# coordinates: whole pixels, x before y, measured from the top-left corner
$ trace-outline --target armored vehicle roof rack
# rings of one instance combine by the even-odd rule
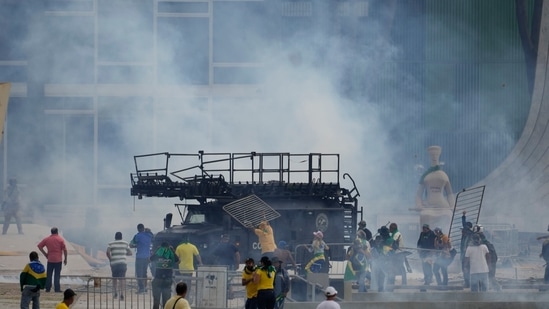
[[[181,200],[188,199],[195,199],[204,205],[209,199],[229,202],[253,194],[261,198],[316,199],[336,199],[342,207],[357,207],[357,197],[359,193],[352,178],[344,173],[343,178],[349,177],[353,186],[351,190],[340,187],[340,154],[325,154],[317,153],[301,154],[279,153],[207,153],[200,151],[196,154],[178,154],[165,152],[134,156],[136,172],[130,174],[131,182],[131,195],[139,198],[148,197],[177,197]]]

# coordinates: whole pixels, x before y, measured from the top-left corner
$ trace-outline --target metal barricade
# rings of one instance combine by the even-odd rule
[[[192,308],[241,308],[245,306],[246,296],[245,288],[241,284],[242,271],[227,271],[227,267],[211,266],[204,266],[195,271],[192,275],[182,275],[178,274],[174,275],[171,291],[171,295],[175,295],[175,285],[179,282],[183,282],[187,283],[188,289],[186,297]],[[111,309],[132,308],[139,309],[152,308],[153,304],[152,283],[153,278],[146,278],[147,288],[145,293],[137,293],[138,287],[136,278],[124,278],[102,277],[96,276],[88,278],[85,288],[85,297],[88,309]],[[114,279],[126,281],[122,290],[118,289],[115,295],[114,284]]]
[[[152,308],[153,302],[151,284],[151,278],[145,279],[147,283],[147,289],[145,293],[137,294],[137,278],[116,278],[116,280],[125,280],[125,287],[121,290],[117,289],[116,295],[114,291],[114,282],[112,277],[92,277],[88,279],[86,286],[86,293],[87,309],[103,309],[137,308]]]

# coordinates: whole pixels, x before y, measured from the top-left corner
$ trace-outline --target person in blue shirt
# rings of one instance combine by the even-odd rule
[[[148,228],[147,230],[141,222],[137,226],[138,233],[134,235],[134,236],[130,243],[130,247],[136,249],[135,273],[137,280],[138,285],[138,289],[137,293],[146,293],[146,286],[147,270],[151,253],[151,246],[153,234]]]

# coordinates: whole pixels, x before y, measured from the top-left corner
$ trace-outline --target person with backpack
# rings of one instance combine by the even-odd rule
[[[397,224],[393,222],[389,226],[389,230],[392,240],[393,238],[392,247],[395,253],[395,267],[396,275],[401,275],[401,282],[402,286],[407,285],[407,271],[411,272],[411,268],[406,256],[411,252],[406,252],[402,250],[404,246],[402,234],[399,232]]]
[[[437,285],[442,286],[448,286],[448,267],[452,260],[450,252],[451,248],[451,244],[448,236],[443,233],[441,227],[437,227],[433,230],[436,236],[435,241],[435,250],[438,250],[436,259],[433,265],[433,270]]]

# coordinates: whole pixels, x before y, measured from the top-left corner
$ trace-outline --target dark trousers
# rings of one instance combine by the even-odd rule
[[[23,233],[22,229],[22,225],[21,218],[19,214],[19,210],[17,209],[7,209],[5,210],[4,211],[4,215],[5,215],[3,227],[3,234],[6,234],[10,224],[12,217],[15,218],[16,223],[19,235]]]
[[[156,278],[152,280],[151,286],[152,284],[153,305],[152,309],[157,309],[164,308],[166,301],[171,297],[172,283],[172,278],[162,279],[158,279]]]
[[[147,271],[149,262],[149,258],[136,258],[135,265],[135,273],[137,280],[138,286],[138,290],[142,292],[145,291],[146,285]]]
[[[45,288],[46,292],[50,292],[52,285],[52,278],[53,276],[53,281],[54,291],[57,292],[61,292],[60,283],[60,276],[62,268],[62,262],[54,263],[48,262],[47,265],[47,273],[46,286]]]
[[[260,290],[258,291],[257,302],[257,308],[260,309],[274,309],[275,305],[276,299],[274,292],[274,290]]]
[[[465,264],[464,257],[461,257],[462,271],[464,279],[464,286],[465,288],[469,288],[470,286],[470,279],[469,268]]]
[[[247,298],[246,302],[245,303],[245,309],[257,309],[257,297],[252,297],[254,298]]]

